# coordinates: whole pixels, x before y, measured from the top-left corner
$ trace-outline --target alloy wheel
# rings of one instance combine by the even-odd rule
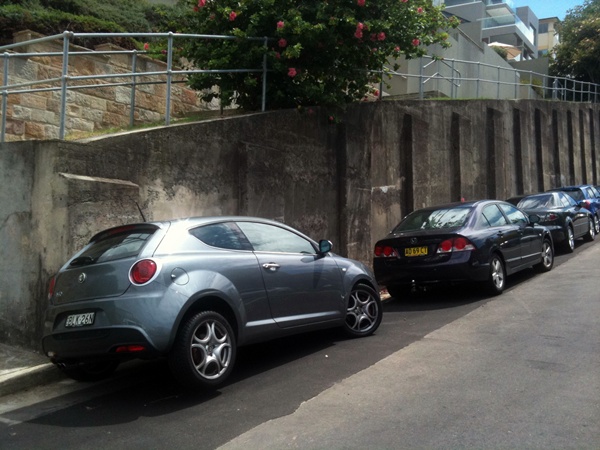
[[[382,309],[379,297],[375,291],[367,286],[361,284],[354,288],[350,295],[348,302],[344,327],[347,333],[353,336],[365,336],[374,332],[378,327],[382,318]]]

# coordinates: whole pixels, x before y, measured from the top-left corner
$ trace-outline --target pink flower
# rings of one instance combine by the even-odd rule
[[[358,22],[356,28],[358,30],[363,30],[364,28],[364,24],[360,22]]]
[[[206,4],[206,0],[199,0],[198,3],[198,7],[204,7]]]
[[[363,35],[362,31],[358,29],[357,29],[354,34],[355,37],[359,39],[362,39]]]
[[[278,21],[277,24],[277,29],[283,29],[284,27],[284,22],[282,21]]]
[[[199,7],[198,6],[194,6],[193,9],[194,12],[198,12],[199,11]]]
[[[417,8],[417,13],[421,14],[422,12],[423,14],[423,9],[424,8],[421,7]]]
[[[415,39],[412,40],[413,47],[414,46],[418,46],[420,44],[420,40],[415,38]]]
[[[280,59],[281,57],[281,56],[279,52],[276,52],[275,55],[276,59]]]
[[[287,46],[287,41],[283,38],[281,38],[278,42],[279,47],[283,48]]]
[[[375,90],[373,94],[375,97],[379,97],[379,90]]]
[[[380,32],[377,36],[377,38],[380,42],[381,41],[385,40],[386,36],[384,32]]]
[[[288,76],[292,78],[294,78],[297,74],[297,72],[295,68],[289,68],[288,71]]]
[[[149,43],[145,42],[143,47],[145,51],[149,50]]]
[[[370,35],[370,39],[371,41],[375,41],[377,39],[377,35],[375,33],[371,33]]]
[[[329,116],[329,121],[332,122],[335,120],[333,116]]]
[[[357,5],[362,7],[363,6],[365,5],[365,0],[357,0]]]
[[[234,11],[232,11],[229,15],[229,19],[230,21],[234,21],[236,18],[237,17],[237,13]]]
[[[405,3],[409,0],[400,0],[404,3]]]
[[[397,46],[394,48],[394,52],[398,53],[399,51],[400,53],[400,48],[401,47]]]

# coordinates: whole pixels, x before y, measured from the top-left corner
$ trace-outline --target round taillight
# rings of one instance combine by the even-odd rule
[[[381,246],[376,246],[374,250],[374,255],[377,257],[383,256],[382,255],[383,250]]]
[[[438,248],[438,252],[441,253],[446,253],[451,251],[453,246],[453,243],[451,239],[447,239],[439,244]]]
[[[455,239],[454,246],[455,250],[460,251],[464,250],[467,246],[469,243],[467,240],[467,239],[460,237],[462,238],[459,238]]]
[[[131,281],[135,284],[142,285],[151,281],[157,272],[158,268],[157,264],[154,260],[145,259],[137,262],[133,265],[130,271],[130,277]]]
[[[383,248],[383,252],[384,256],[388,257],[393,256],[394,252],[393,248],[389,246],[387,246]]]

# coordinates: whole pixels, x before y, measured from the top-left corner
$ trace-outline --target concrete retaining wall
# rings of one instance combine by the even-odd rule
[[[320,112],[281,111],[138,131],[78,142],[54,141],[29,141],[0,144],[0,173],[3,181],[0,204],[0,341],[38,348],[47,279],[96,232],[113,225],[141,221],[140,208],[148,221],[197,215],[241,214],[277,218],[315,237],[332,239],[336,252],[370,263],[373,244],[408,212],[422,206],[465,199],[504,198],[524,192],[535,192],[570,183],[598,183],[600,164],[600,108],[595,105],[536,101],[401,101],[365,103],[350,107],[338,124],[332,124]]]

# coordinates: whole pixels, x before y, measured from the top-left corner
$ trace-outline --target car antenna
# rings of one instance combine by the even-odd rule
[[[143,222],[146,222],[146,219],[138,203],[134,199],[134,202],[136,205],[141,216],[143,220]]]

